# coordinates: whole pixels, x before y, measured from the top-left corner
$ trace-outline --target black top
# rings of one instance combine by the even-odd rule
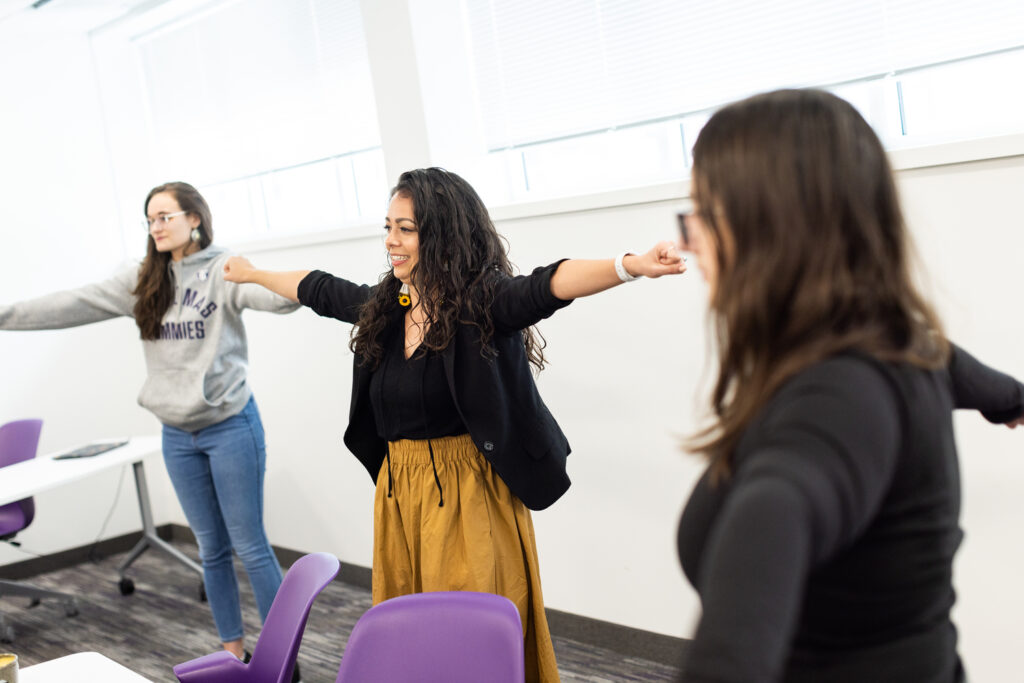
[[[416,350],[410,358],[405,357],[404,334],[395,334],[385,345],[386,350],[381,366],[373,375],[370,382],[370,397],[378,436],[388,441],[403,439],[427,439],[464,434],[467,430],[459,415],[447,384],[441,355],[422,346]]]
[[[568,489],[570,482],[566,472],[566,459],[570,451],[567,440],[539,395],[529,364],[521,331],[569,304],[551,294],[550,279],[561,260],[525,276],[508,277],[494,271],[497,282],[491,312],[495,330],[490,344],[497,352],[496,358],[482,355],[478,326],[460,323],[451,342],[441,353],[448,390],[473,442],[513,493],[531,510],[546,509]],[[349,421],[343,440],[375,480],[386,454],[387,442],[377,433],[370,401],[370,383],[372,373],[357,355],[354,362]],[[319,314],[351,323],[357,323],[361,306],[367,301],[375,287],[361,285],[314,270],[299,283],[298,300]],[[389,334],[401,327],[403,310],[396,302],[389,314]]]
[[[954,407],[977,408],[994,421],[1009,421],[1024,413],[1024,385],[983,365],[956,348],[948,370],[932,372],[852,354],[836,356],[800,372],[779,390],[747,429],[736,447],[733,476],[713,487],[706,472],[693,491],[679,524],[678,547],[684,571],[701,596],[703,612],[682,678],[687,682],[826,681],[833,683],[874,681],[953,682],[964,676],[956,649],[956,633],[948,614],[954,602],[951,561],[963,535],[959,527],[960,485],[951,414]]]

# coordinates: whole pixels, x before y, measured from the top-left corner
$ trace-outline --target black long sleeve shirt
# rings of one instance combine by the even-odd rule
[[[680,521],[678,541],[682,567],[702,598],[703,612],[682,678],[689,683],[787,681],[950,683],[963,678],[950,611],[954,601],[951,561],[963,535],[959,527],[960,485],[951,414],[954,407],[979,409],[992,421],[1009,421],[1024,413],[1024,385],[988,368],[957,348],[947,370],[932,372],[852,354],[834,357],[802,371],[777,392],[744,434],[736,449],[734,473],[728,482],[712,485],[707,474],[698,482]]]

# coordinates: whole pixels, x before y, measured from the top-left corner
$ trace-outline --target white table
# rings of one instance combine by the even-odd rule
[[[158,536],[152,516],[150,501],[143,464],[143,458],[161,452],[161,440],[159,436],[131,437],[127,444],[98,455],[78,459],[55,460],[56,453],[45,455],[0,469],[0,505],[15,501],[67,484],[96,473],[126,464],[132,463],[143,530],[143,536],[118,568],[119,584],[122,594],[129,594],[134,591],[134,583],[124,575],[126,570],[147,548],[153,547],[166,553],[202,577],[202,570],[200,566]],[[123,439],[110,439],[117,442]]]
[[[116,662],[96,652],[84,652],[66,656],[20,669],[18,683],[153,683],[149,680]]]
[[[60,452],[37,456],[32,459],[2,468],[3,475],[0,479],[0,505],[19,500],[52,489],[98,472],[129,463],[141,463],[142,459],[161,450],[160,437],[156,436],[132,437],[126,445],[95,456],[66,460],[53,460]],[[102,439],[90,443],[116,442],[124,439]]]

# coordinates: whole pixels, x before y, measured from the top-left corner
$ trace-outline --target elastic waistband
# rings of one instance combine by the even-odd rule
[[[467,459],[475,459],[479,456],[479,452],[468,433],[459,435],[427,439],[404,439],[388,443],[388,450],[392,464],[415,465],[431,465],[431,446],[433,451],[433,457],[436,462],[448,462]]]

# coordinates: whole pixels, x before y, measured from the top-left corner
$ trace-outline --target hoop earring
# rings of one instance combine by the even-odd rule
[[[398,301],[401,306],[406,307],[411,306],[411,298],[409,294],[409,287],[407,283],[403,283],[400,288],[398,297]]]
[[[190,234],[190,238],[192,242],[199,242],[202,234],[198,227],[193,228]]]

